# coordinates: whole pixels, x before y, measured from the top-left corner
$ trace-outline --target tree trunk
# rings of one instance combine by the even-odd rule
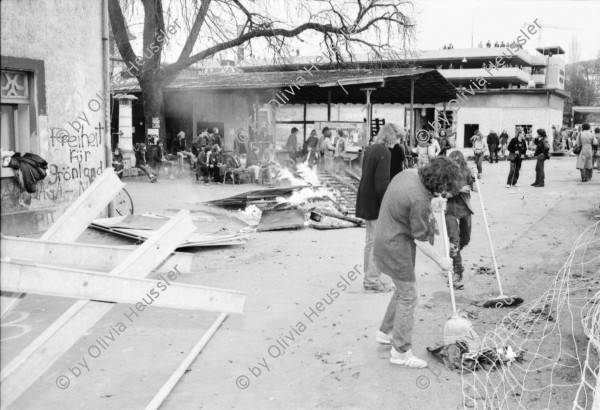
[[[166,147],[166,127],[164,113],[164,103],[161,83],[148,76],[150,78],[143,78],[139,81],[141,85],[144,110],[145,136],[149,135],[147,130],[153,127],[152,122],[152,118],[159,118],[160,123],[159,134],[160,139],[164,141]]]

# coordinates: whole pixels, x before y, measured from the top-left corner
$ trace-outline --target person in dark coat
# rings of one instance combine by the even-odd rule
[[[547,137],[545,129],[537,129],[537,136],[535,140],[536,148],[534,155],[537,159],[536,168],[536,177],[535,182],[531,185],[534,187],[544,187],[545,182],[545,178],[544,167],[545,160],[549,159],[549,154],[550,148]]]
[[[489,162],[492,163],[494,162],[494,156],[495,158],[495,162],[498,163],[498,152],[500,143],[498,135],[492,130],[490,130],[490,132],[488,136],[487,137],[487,143],[490,155],[489,158]]]
[[[134,148],[136,162],[135,167],[142,170],[145,174],[146,173],[152,183],[156,182],[157,180],[156,174],[152,168],[148,165],[147,160],[147,152],[146,144],[141,143],[136,147],[138,148]]]
[[[507,148],[509,152],[510,168],[509,174],[507,180],[507,188],[514,187],[520,187],[517,183],[518,181],[521,165],[523,158],[526,158],[527,146],[523,130],[520,127],[517,131],[517,136],[510,141]]]
[[[286,143],[286,148],[288,152],[288,154],[291,160],[295,160],[297,157],[297,149],[298,145],[297,138],[298,129],[295,127],[293,127],[289,136]]]
[[[440,150],[438,154],[438,156],[446,156],[449,149],[451,149],[451,146],[445,130],[440,130],[438,136],[439,136],[439,140]]]
[[[394,178],[394,176],[403,171],[403,167],[405,159],[405,155],[403,147],[398,142],[394,147],[389,149],[391,154],[390,176],[390,180]]]
[[[376,292],[389,292],[393,287],[388,283],[384,283],[381,279],[381,272],[373,262],[373,237],[380,207],[385,193],[390,181],[391,159],[392,154],[389,149],[396,145],[399,137],[404,137],[404,132],[395,124],[390,123],[382,127],[374,143],[365,150],[362,167],[362,174],[357,194],[356,217],[366,220],[366,238],[364,252],[364,286],[365,290]]]

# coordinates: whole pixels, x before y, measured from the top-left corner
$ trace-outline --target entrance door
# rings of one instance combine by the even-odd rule
[[[463,143],[464,148],[469,148],[473,146],[471,140],[471,138],[479,128],[479,124],[465,124],[464,127],[464,145]]]

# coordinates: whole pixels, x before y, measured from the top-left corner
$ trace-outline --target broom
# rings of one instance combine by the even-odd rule
[[[495,253],[489,228],[481,190],[477,178],[475,178],[479,198],[483,216],[484,222],[492,257],[494,268],[499,290],[499,295],[484,302],[483,306],[487,308],[499,308],[504,307],[517,306],[524,302],[524,300],[518,296],[508,296],[504,295],[501,282],[498,268],[495,256]]]
[[[453,273],[452,269],[447,272],[449,283],[452,308],[452,317],[445,322],[443,333],[443,341],[445,345],[453,344],[461,341],[466,343],[468,348],[469,352],[475,352],[479,350],[481,345],[478,335],[475,332],[471,323],[466,319],[459,316],[457,312],[454,292],[453,279],[452,277]],[[444,210],[440,212],[441,219],[443,242],[444,240],[445,255],[449,258],[449,248],[447,231]]]

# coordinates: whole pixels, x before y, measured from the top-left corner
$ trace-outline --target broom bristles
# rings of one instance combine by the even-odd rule
[[[466,319],[459,317],[452,317],[444,324],[443,340],[445,345],[454,344],[458,342],[463,342],[467,344],[469,352],[475,352],[479,350],[481,345],[480,339],[474,330],[472,324]]]

